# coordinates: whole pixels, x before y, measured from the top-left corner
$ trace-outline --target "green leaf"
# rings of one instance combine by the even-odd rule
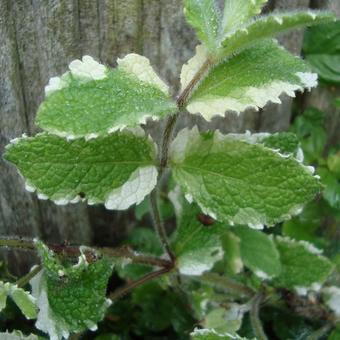
[[[275,279],[277,285],[287,288],[294,288],[307,289],[314,284],[322,284],[332,272],[335,266],[325,257],[320,255],[321,251],[308,242],[302,241],[295,241],[286,237],[277,237],[275,240],[279,251],[282,265],[282,270],[280,276]]]
[[[168,88],[158,77],[153,70],[147,58],[134,54],[130,54],[122,59],[118,59],[118,69],[109,69],[87,56],[83,57],[83,61],[77,60],[70,63],[70,72],[65,73],[61,78],[56,77],[51,79],[45,90],[47,97],[38,110],[36,122],[38,126],[47,131],[69,139],[73,139],[81,137],[92,138],[110,133],[125,127],[135,127],[146,122],[146,118],[160,119],[170,112],[176,111],[176,104],[169,98]]]
[[[50,199],[59,204],[73,203],[87,199],[89,204],[105,203],[106,208],[122,210],[127,208],[132,204],[141,202],[144,198],[155,187],[157,176],[157,170],[154,165],[155,159],[155,146],[145,137],[136,136],[129,132],[117,133],[87,141],[80,139],[69,141],[60,137],[44,133],[31,138],[14,139],[8,147],[4,158],[15,164],[20,172],[27,179],[26,186],[28,191],[38,191],[38,197],[42,199]]]
[[[336,329],[332,331],[332,332],[327,339],[328,340],[340,340],[340,329]]]
[[[319,75],[322,80],[328,83],[336,84],[340,84],[340,21],[335,21],[337,22],[317,26],[311,28],[306,32],[304,41],[303,50],[305,57]]]
[[[18,288],[16,284],[14,284],[7,282],[5,283],[0,281],[0,311],[6,307],[7,296],[10,297],[18,307],[27,319],[35,319],[37,315],[37,309],[36,302],[32,295],[28,292],[22,289],[23,288]]]
[[[327,163],[329,170],[340,179],[340,150],[337,151],[337,152],[328,156]]]
[[[196,31],[199,38],[206,46],[210,50],[214,50],[217,44],[217,37],[219,26],[220,14],[217,8],[214,0],[184,0],[184,13],[188,22]]]
[[[223,38],[227,33],[232,32],[246,23],[254,16],[260,14],[261,10],[264,5],[269,0],[255,0],[251,1],[247,0],[225,0],[224,13],[221,25],[220,32],[220,36]]]
[[[36,327],[49,335],[53,339],[67,338],[71,332],[80,332],[87,329],[97,329],[97,323],[102,320],[107,308],[111,302],[105,298],[106,292],[107,284],[112,272],[113,266],[111,262],[105,258],[96,259],[96,255],[93,250],[83,247],[80,248],[81,254],[77,264],[73,265],[69,264],[62,264],[55,254],[39,241],[37,241],[36,246],[42,259],[44,270],[31,281],[33,295],[38,299],[39,312]],[[86,252],[91,252],[91,262],[87,261]]]
[[[224,258],[222,262],[218,267],[219,268],[223,265],[223,271],[227,273],[236,274],[240,273],[243,269],[243,263],[241,257],[240,243],[240,239],[233,233],[229,231],[222,235],[221,240],[224,252]]]
[[[27,319],[35,319],[37,316],[37,308],[35,299],[29,293],[22,289],[15,286],[13,286],[9,294],[9,295],[13,300]]]
[[[320,185],[317,179],[310,174],[310,169],[304,166],[292,157],[286,157],[261,145],[251,144],[230,136],[221,135],[218,131],[214,133],[201,133],[195,128],[190,131],[186,129],[180,132],[171,147],[170,162],[174,178],[182,188],[187,197],[194,199],[205,213],[220,221],[225,221],[231,224],[246,224],[255,228],[260,228],[264,225],[271,226],[300,212],[303,205],[314,197],[320,191]]]
[[[325,114],[322,112],[314,108],[309,108],[301,115],[296,118],[292,127],[292,131],[296,134],[300,141],[303,152],[306,159],[306,162],[311,163],[317,162],[320,157],[321,157],[325,147],[327,139],[327,135],[325,125]]]
[[[281,271],[280,255],[273,240],[268,236],[265,233],[242,226],[233,229],[233,232],[241,239],[240,246],[241,256],[243,263],[255,273],[259,277],[265,279],[271,278],[279,275]]]
[[[339,179],[326,168],[320,167],[317,170],[318,175],[320,175],[322,184],[324,185],[323,195],[324,199],[328,202],[330,206],[336,209],[340,209],[340,184]]]
[[[213,329],[217,332],[221,334],[229,333],[230,335],[234,335],[236,331],[240,329],[245,311],[244,306],[236,303],[229,303],[227,308],[216,308],[209,312],[206,316],[203,323],[204,327],[208,329]]]
[[[269,38],[289,30],[300,28],[306,26],[316,25],[322,23],[333,21],[335,20],[335,15],[329,12],[311,11],[299,12],[277,13],[260,17],[251,22],[228,34],[224,38],[222,42],[223,49],[221,49],[220,56],[224,57],[232,55],[233,53],[237,53],[253,44],[260,39]],[[262,58],[265,60],[268,58]]]
[[[190,205],[186,202],[183,208],[183,214],[175,235],[172,246],[174,253],[176,256],[177,267],[182,274],[189,275],[200,275],[204,272],[211,269],[216,262],[222,259],[223,255],[223,250],[220,237],[225,231],[225,227],[219,223],[215,223],[211,225],[204,225],[200,220],[201,210],[195,205]],[[206,217],[202,215],[203,222]]]
[[[302,151],[300,150],[299,145],[300,147],[299,141],[297,137],[294,133],[288,132],[284,132],[280,133],[276,133],[264,138],[261,142],[267,147],[273,149],[279,150],[280,153],[287,155],[291,155],[298,156],[298,153]],[[302,159],[301,155],[299,159]]]
[[[252,47],[231,58],[225,60],[212,69],[194,91],[187,107],[190,113],[200,113],[208,121],[217,115],[223,115],[227,111],[241,112],[248,108],[263,108],[268,102],[281,103],[279,96],[284,93],[292,97],[296,96],[293,92],[317,86],[317,75],[310,73],[310,68],[301,59],[294,57],[287,51],[280,47],[276,42],[269,40],[259,42]],[[181,76],[182,88],[187,84],[191,76],[201,65],[207,52],[199,47],[196,55],[183,67]]]
[[[224,333],[222,334],[217,332],[213,329],[209,329],[205,328],[207,329],[196,329],[190,334],[192,340],[229,340],[233,339],[242,340],[248,340],[245,338],[241,337],[237,335],[233,335],[228,333]]]
[[[7,301],[7,289],[4,282],[0,281],[0,312],[6,307]]]

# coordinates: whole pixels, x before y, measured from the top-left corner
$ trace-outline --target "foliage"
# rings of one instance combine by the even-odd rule
[[[303,50],[306,58],[312,66],[315,71],[319,74],[322,81],[332,84],[340,84],[340,67],[339,69],[340,61],[340,40],[339,36],[340,30],[340,21],[326,24],[309,29],[305,37]]]
[[[326,135],[321,112],[311,109],[297,118],[291,132],[223,135],[218,131],[200,132],[197,127],[184,129],[172,140],[175,123],[183,110],[200,114],[207,120],[230,111],[241,112],[248,108],[263,108],[269,101],[279,103],[281,94],[295,95],[296,91],[317,86],[317,77],[306,62],[292,55],[271,38],[290,29],[322,23],[336,24],[332,13],[313,11],[258,16],[266,0],[226,0],[222,14],[213,0],[184,0],[186,20],[196,31],[201,43],[196,49],[196,54],[183,67],[181,73],[181,90],[176,100],[171,98],[168,87],[157,75],[146,58],[135,54],[119,59],[117,68],[111,69],[87,56],[70,63],[69,70],[60,77],[52,77],[45,89],[46,97],[38,110],[36,122],[44,131],[32,137],[22,136],[11,141],[5,150],[5,159],[14,164],[26,181],[26,189],[37,194],[39,199],[50,199],[58,205],[83,201],[92,204],[104,203],[107,209],[124,210],[135,204],[138,224],[124,245],[117,248],[53,245],[36,240],[2,240],[1,245],[37,250],[42,263],[20,280],[0,284],[0,306],[9,320],[13,301],[28,319],[36,317],[35,328],[30,325],[21,331],[34,334],[26,339],[40,337],[60,340],[78,332],[83,339],[173,338],[178,339],[267,339],[266,332],[272,337],[282,339],[332,332],[330,338],[337,338],[336,324],[339,320],[339,261],[337,257],[336,238],[317,234],[323,226],[321,209],[338,221],[340,214],[340,171],[339,150],[330,150],[325,159]],[[167,119],[160,150],[142,128],[148,118],[155,120]],[[172,223],[172,232],[168,240],[163,217]],[[149,209],[154,220],[155,232],[147,226]],[[21,333],[2,334],[8,339],[25,338]],[[306,39],[306,54],[313,40],[311,30]],[[171,171],[170,180],[164,185],[167,169]],[[284,319],[291,321],[289,327],[281,325]],[[323,78],[327,78],[322,69],[315,67]],[[325,44],[333,44],[333,37],[328,37]],[[30,282],[31,293],[23,289]],[[321,205],[312,199],[321,196]],[[150,194],[150,203],[144,200]],[[290,313],[297,317],[290,320]]]

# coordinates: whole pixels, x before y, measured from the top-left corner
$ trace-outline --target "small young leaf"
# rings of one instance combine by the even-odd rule
[[[16,284],[14,284],[7,282],[5,283],[0,281],[0,311],[6,307],[7,297],[10,297],[21,311],[27,319],[32,319],[36,318],[37,314],[37,309],[36,302],[32,295],[28,292],[22,289],[23,288],[18,288]]]
[[[233,229],[233,231],[241,240],[240,244],[241,256],[243,263],[255,273],[259,277],[265,279],[274,277],[279,275],[281,270],[280,255],[273,240],[266,235],[265,233],[242,226],[240,226]]]
[[[147,118],[159,119],[176,109],[175,103],[169,98],[167,86],[156,75],[146,58],[135,54],[131,54],[118,61],[118,68],[111,70],[97,63],[90,57],[83,57],[83,63],[79,60],[73,61],[70,65],[70,72],[65,73],[61,78],[52,78],[46,89],[47,98],[41,105],[38,111],[36,122],[38,126],[49,132],[69,139],[73,139],[82,137],[91,138],[107,134],[125,127],[135,127],[145,122]]]
[[[266,16],[263,16],[253,21],[226,35],[222,43],[223,48],[220,53],[221,57],[225,57],[237,53],[261,39],[272,37],[288,30],[296,29],[302,27],[333,21],[336,19],[334,13],[315,11],[309,11],[307,12],[277,13]]]
[[[290,96],[295,97],[295,91],[315,87],[317,83],[317,75],[310,73],[309,67],[300,59],[293,56],[273,41],[261,41],[250,48],[231,58],[225,60],[211,70],[193,93],[187,108],[190,113],[201,113],[204,118],[209,121],[216,115],[223,115],[227,111],[241,112],[248,108],[262,108],[269,102],[280,103],[280,95],[284,93]],[[187,83],[189,76],[198,69],[204,58],[204,50],[198,48],[199,53],[182,68],[182,86]]]
[[[340,21],[310,28],[306,33],[304,42],[303,51],[306,58],[313,68],[319,75],[321,79],[328,83],[336,84],[340,84]]]
[[[224,251],[224,258],[221,264],[219,263],[217,264],[219,269],[223,265],[223,271],[227,273],[236,274],[240,273],[243,269],[243,262],[241,256],[240,239],[233,233],[229,231],[222,235],[221,240]]]
[[[308,242],[302,241],[295,241],[286,237],[277,237],[275,241],[280,254],[282,266],[281,274],[275,280],[277,285],[287,288],[306,288],[310,287],[314,284],[322,284],[332,272],[334,268],[333,264],[325,257],[320,255],[321,251]]]
[[[223,251],[220,237],[225,231],[225,227],[219,223],[215,223],[211,225],[206,225],[200,219],[201,212],[196,205],[192,205],[185,203],[182,216],[181,221],[176,231],[174,240],[172,246],[177,259],[177,265],[180,272],[186,275],[200,275],[213,267],[214,263],[222,259],[223,255]]]
[[[260,14],[261,10],[264,5],[269,0],[251,0],[253,1],[245,0],[225,0],[224,13],[221,25],[220,31],[220,35],[222,38],[230,32],[232,32],[246,23],[254,16]]]
[[[217,43],[217,37],[219,26],[220,14],[217,8],[214,0],[184,0],[184,11],[186,18],[188,22],[196,31],[199,38],[205,45],[209,50],[215,50]]]
[[[76,265],[63,265],[52,251],[39,241],[37,241],[36,246],[42,259],[44,270],[31,281],[33,295],[37,298],[39,309],[38,317],[36,327],[44,332],[48,333],[51,339],[60,339],[63,337],[67,338],[71,332],[80,332],[87,329],[96,329],[97,323],[103,319],[106,310],[110,303],[105,297],[108,280],[111,275],[113,267],[112,263],[105,258],[88,261],[84,253],[87,249],[81,249],[81,255]]]
[[[7,148],[5,158],[15,164],[21,173],[27,180],[26,188],[31,191],[37,190],[39,198],[52,200],[59,204],[75,203],[81,200],[88,200],[89,204],[105,203],[106,208],[120,210],[128,208],[132,204],[141,202],[144,198],[155,187],[157,176],[157,170],[154,165],[155,153],[154,145],[145,137],[139,137],[127,132],[117,133],[87,141],[80,139],[69,141],[60,137],[44,133],[31,138],[23,138],[14,140]]]
[[[196,128],[190,131],[186,129],[180,132],[171,147],[170,160],[174,178],[182,188],[187,197],[191,196],[199,205],[205,214],[209,215],[218,220],[228,222],[232,224],[246,224],[255,228],[260,228],[264,225],[270,226],[288,218],[300,212],[303,205],[314,197],[320,191],[320,185],[317,179],[311,174],[309,169],[293,158],[280,155],[276,152],[261,145],[247,143],[228,136],[224,136],[217,132],[200,134]]]
[[[37,308],[35,299],[27,292],[24,290],[15,286],[13,286],[10,291],[9,295],[27,319],[35,319],[37,316]]]

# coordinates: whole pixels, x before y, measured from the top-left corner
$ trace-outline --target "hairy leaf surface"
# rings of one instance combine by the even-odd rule
[[[52,78],[49,85],[45,89],[47,97],[38,110],[36,122],[38,126],[47,131],[69,139],[73,139],[83,137],[92,138],[119,130],[125,127],[135,127],[142,123],[145,123],[147,118],[159,119],[176,109],[174,102],[169,98],[167,86],[157,77],[147,58],[134,54],[129,54],[123,59],[118,60],[119,66],[115,69],[110,69],[94,61],[91,57],[83,56],[83,63],[79,60],[73,61],[70,65],[70,72],[65,73],[61,78]]]
[[[276,152],[263,146],[238,140],[232,137],[224,136],[217,132],[200,134],[196,128],[190,131],[186,129],[180,132],[171,147],[171,164],[174,178],[182,188],[187,197],[190,197],[198,203],[203,212],[221,221],[225,221],[231,224],[246,224],[255,228],[260,228],[264,225],[272,225],[286,219],[300,212],[303,205],[314,197],[320,191],[320,184],[307,168],[292,157],[283,156]]]
[[[295,91],[317,86],[317,75],[310,73],[310,69],[301,59],[294,57],[288,52],[280,47],[273,41],[263,41],[229,59],[227,59],[211,70],[206,77],[198,86],[194,91],[187,107],[190,113],[201,113],[204,118],[209,121],[213,117],[217,115],[223,115],[227,111],[241,112],[248,108],[253,108],[257,109],[265,106],[267,102],[281,103],[280,99],[280,95],[284,93],[294,98]],[[187,83],[187,75],[192,73],[187,68],[197,69],[204,58],[202,55],[203,51],[200,48],[197,55],[186,65],[184,65],[182,72],[182,85]]]
[[[294,288],[307,289],[314,284],[320,285],[325,281],[332,271],[334,266],[326,257],[320,255],[322,252],[311,244],[305,241],[295,241],[286,237],[277,237],[275,240],[279,251],[282,265],[282,270],[280,276],[275,280],[278,285],[288,288]]]
[[[184,0],[184,11],[186,18],[188,22],[196,31],[199,38],[205,45],[208,49],[212,50],[216,47],[217,43],[217,37],[219,26],[220,14],[216,6],[215,1],[209,0]]]
[[[88,329],[96,329],[98,322],[102,320],[110,301],[106,299],[106,289],[109,277],[111,276],[113,266],[111,262],[105,258],[99,259],[95,258],[89,262],[85,254],[87,249],[81,249],[81,255],[76,265],[65,265],[61,263],[54,253],[49,250],[41,242],[37,242],[36,246],[40,254],[44,268],[43,272],[34,278],[31,282],[33,294],[37,299],[40,310],[38,316],[36,327],[44,332],[48,333],[51,339],[60,339],[63,337],[67,338],[70,333],[75,332],[79,332]]]
[[[257,40],[267,38],[273,37],[278,34],[286,31],[310,25],[314,25],[335,20],[334,14],[327,12],[309,11],[306,12],[278,13],[266,16],[263,16],[245,25],[226,35],[222,43],[223,48],[220,53],[222,57],[230,56],[231,54],[239,52],[250,45],[254,44]]]
[[[253,16],[260,14],[261,10],[264,5],[269,0],[253,0],[251,1],[247,0],[225,0],[224,13],[222,21],[220,30],[220,34],[223,38],[227,33],[232,32],[249,21]]]
[[[117,132],[106,137],[101,137],[87,141],[80,139],[69,141],[60,137],[44,133],[31,138],[16,139],[7,147],[5,158],[15,164],[27,181],[26,188],[30,191],[37,191],[39,198],[52,200],[59,204],[75,203],[81,200],[88,200],[88,204],[104,203],[108,209],[126,209],[132,204],[141,202],[146,195],[150,193],[156,183],[157,175],[157,170],[154,165],[155,153],[154,145],[145,137],[140,137],[128,132],[121,133]]]

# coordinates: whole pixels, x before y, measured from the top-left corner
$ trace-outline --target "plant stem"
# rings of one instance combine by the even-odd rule
[[[162,268],[171,268],[172,264],[170,261],[163,259],[145,255],[141,254],[136,254],[130,247],[122,246],[124,247],[114,248],[103,247],[103,248],[96,247],[90,248],[104,255],[112,257],[122,257],[130,259],[134,263],[144,264],[152,266],[156,266]],[[7,247],[23,249],[28,250],[36,250],[34,244],[33,240],[9,239],[0,239],[0,247]],[[75,257],[80,256],[79,246],[72,246],[60,245],[46,244],[50,249],[56,253],[64,255],[71,257]],[[91,249],[87,252],[90,253]],[[85,250],[85,255],[87,253]]]
[[[259,313],[260,305],[263,300],[263,295],[261,291],[260,293],[255,296],[253,300],[250,312],[250,319],[253,331],[256,338],[256,339],[261,340],[266,340],[268,339],[263,329],[262,324],[259,317]]]
[[[209,57],[202,65],[195,75],[186,87],[181,93],[178,97],[177,102],[179,109],[183,109],[186,105],[188,100],[189,99],[192,92],[196,86],[202,79],[205,75],[210,67],[213,65],[213,61]]]
[[[11,238],[2,238],[4,239],[0,239],[0,247],[4,247],[15,248],[30,250],[35,250],[35,247],[33,241],[29,241],[21,239],[15,238],[9,239]]]
[[[160,164],[160,168],[159,177],[161,178],[163,174],[164,170],[167,166],[168,160],[168,154],[170,145],[173,135],[174,129],[176,125],[177,120],[179,116],[179,111],[177,111],[177,112],[169,117],[167,121],[166,125],[164,129],[162,142],[161,151]]]
[[[158,184],[157,187],[151,192],[150,197],[151,211],[154,222],[155,229],[157,234],[158,235],[165,252],[166,252],[173,264],[175,261],[175,257],[172,251],[169,243],[168,240],[163,220],[162,220],[158,202]]]
[[[163,269],[158,270],[147,274],[139,279],[128,284],[120,288],[119,288],[114,292],[110,294],[109,298],[113,301],[114,301],[122,297],[128,293],[135,288],[147,282],[163,275],[169,272],[171,269],[167,268],[163,268]]]
[[[42,266],[41,265],[37,265],[39,266],[36,266],[27,274],[21,278],[16,282],[16,284],[19,288],[23,287],[27,284],[28,284],[30,280],[34,277],[42,270]]]

